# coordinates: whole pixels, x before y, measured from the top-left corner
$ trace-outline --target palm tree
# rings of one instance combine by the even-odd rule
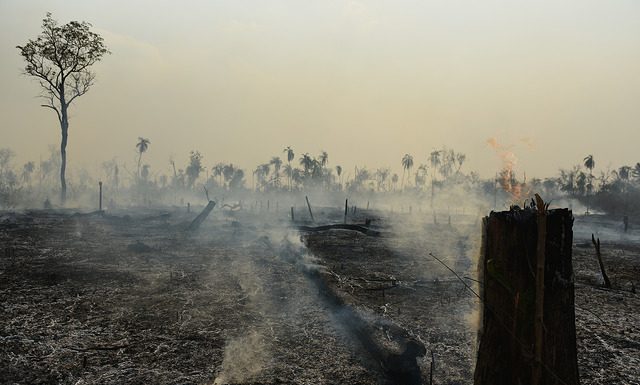
[[[433,172],[432,170],[431,177],[431,205],[433,208],[434,195],[435,173],[441,163],[440,158],[441,151],[435,150],[430,153],[430,162]]]
[[[289,164],[292,160],[293,160],[295,156],[294,152],[290,146],[287,146],[284,150],[283,152],[287,154],[287,160]]]
[[[31,178],[31,175],[35,169],[35,163],[31,161],[30,161],[26,163],[25,163],[23,167],[22,178],[24,183],[30,182]]]
[[[594,155],[588,155],[583,159],[584,163],[584,165],[589,171],[589,182],[587,186],[587,189],[589,193],[591,192],[593,176],[592,170],[593,170],[595,166],[595,162],[593,156]]]
[[[226,183],[228,187],[232,187],[229,184],[230,182],[233,178],[236,170],[233,164],[226,164],[225,166],[224,164],[222,171],[225,183]]]
[[[441,151],[435,150],[437,151],[432,151],[430,154],[430,162],[433,170],[437,170],[441,163],[440,157]],[[435,176],[433,172],[432,174],[432,178]]]
[[[455,151],[445,148],[440,151],[440,172],[444,180],[448,180],[449,177],[456,161]]]
[[[302,155],[302,156],[299,160],[300,164],[304,169],[305,175],[310,173],[313,169],[315,161],[308,153],[306,153]]]
[[[218,163],[212,167],[212,173],[215,178],[216,175],[219,179],[219,183],[221,187],[224,187],[222,179],[223,174],[224,164],[222,163]]]
[[[627,166],[623,166],[618,169],[617,174],[620,180],[624,181],[628,181],[631,171],[631,167]]]
[[[588,181],[587,180],[587,175],[583,172],[581,171],[577,173],[576,180],[576,188],[579,196],[584,196],[587,190]]]
[[[340,185],[340,188],[342,188],[342,182],[341,177],[343,169],[342,168],[340,165],[337,165],[335,168],[337,173]]]
[[[254,183],[254,188],[257,192],[263,187],[263,191],[267,183],[267,178],[270,172],[270,163],[265,163],[257,166],[253,173],[253,174],[257,179],[257,183]]]
[[[456,156],[456,160],[458,165],[457,172],[459,172],[463,164],[466,160],[466,155],[462,153],[458,153]]]
[[[410,171],[413,166],[413,158],[410,154],[405,154],[401,160],[401,164],[403,168],[402,187],[404,190],[404,185],[405,175],[408,171],[410,174]]]
[[[139,153],[139,156],[137,168],[138,172],[137,173],[138,177],[140,177],[140,173],[141,159],[143,153],[146,152],[149,146],[150,142],[148,139],[141,137],[138,138],[138,144],[137,142],[136,147]]]
[[[268,163],[264,163],[266,164],[262,164],[259,166],[263,181],[262,180],[263,189],[265,188],[266,180],[270,172],[270,164]]]
[[[279,172],[282,164],[282,160],[278,157],[272,157],[271,161],[270,159],[270,164],[273,165],[274,169],[274,175],[276,183],[276,185],[279,185]]]
[[[632,171],[632,168],[629,166],[623,166],[618,169],[617,174],[618,177],[622,182],[624,198],[624,210],[626,216],[627,207],[628,203],[628,190],[629,178]]]
[[[633,176],[637,179],[640,179],[640,163],[636,163],[632,171]]]
[[[584,163],[584,165],[589,171],[589,175],[588,182],[586,186],[587,191],[587,195],[591,195],[593,187],[593,175],[592,171],[595,166],[595,162],[593,157],[594,156],[590,154],[583,159]],[[589,214],[589,198],[587,198],[587,214]]]
[[[288,146],[282,151],[287,154],[287,161],[289,165],[290,166],[292,159],[293,161],[295,156],[294,152],[290,146]],[[292,186],[292,178],[293,174],[292,171],[289,175],[289,190],[291,190]]]
[[[293,174],[293,167],[289,164],[288,164],[283,167],[283,170],[289,181],[289,189],[291,189],[291,182]]]
[[[378,191],[383,191],[387,188],[385,188],[386,181],[391,171],[387,168],[380,168],[378,169],[377,169],[375,174],[377,182],[377,187]]]
[[[292,182],[294,182],[298,185],[302,184],[304,180],[305,175],[303,171],[297,168],[293,169],[292,170],[292,174],[291,178]]]
[[[318,159],[320,163],[323,168],[327,165],[328,161],[328,154],[326,151],[322,151]]]
[[[141,173],[141,177],[143,181],[147,181],[147,180],[149,176],[149,170],[150,166],[147,164],[146,164],[142,166]]]
[[[428,171],[428,166],[425,164],[420,164],[417,170],[415,175],[415,179],[416,187],[421,186],[421,188],[425,184]]]

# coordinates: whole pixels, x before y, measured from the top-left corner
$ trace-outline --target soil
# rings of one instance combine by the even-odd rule
[[[470,290],[477,290],[476,260],[481,224],[477,218],[457,216],[443,224],[420,220],[420,213],[393,214],[362,210],[348,222],[362,224],[369,218],[380,237],[344,230],[301,232],[290,224],[286,213],[215,210],[196,233],[186,229],[197,213],[171,208],[80,214],[62,211],[0,212],[0,383],[5,384],[285,384],[390,384],[406,378],[428,384],[432,375],[434,384],[472,384],[479,301]],[[586,384],[640,384],[640,245],[636,229],[621,235],[614,217],[576,217],[574,257],[576,284],[576,321],[581,383]],[[601,234],[603,257],[613,288],[604,289],[590,238],[591,229]],[[341,211],[326,208],[314,213],[317,224],[342,222]],[[438,259],[459,274],[456,278]]]

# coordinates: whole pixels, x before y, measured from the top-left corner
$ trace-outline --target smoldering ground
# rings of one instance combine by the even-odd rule
[[[190,214],[184,208],[121,210],[105,214],[77,215],[53,212],[7,213],[2,215],[3,276],[10,278],[2,282],[4,318],[2,325],[3,379],[13,382],[100,383],[146,382],[151,383],[193,382],[198,383],[393,383],[395,373],[388,363],[415,362],[421,383],[427,383],[430,373],[439,384],[472,383],[478,302],[457,278],[429,254],[435,255],[473,286],[480,231],[480,218],[471,209],[476,203],[467,198],[468,208],[453,207],[422,202],[422,206],[411,199],[377,201],[368,196],[350,196],[346,222],[367,225],[381,234],[378,238],[352,231],[300,232],[297,226],[344,222],[344,201],[335,196],[308,194],[316,222],[312,222],[303,196],[276,204],[252,204],[217,206],[196,233],[184,231],[203,205],[192,205]],[[596,329],[607,346],[624,351],[624,341]],[[582,326],[592,329],[599,318],[578,309],[576,313],[586,321]],[[598,339],[589,339],[588,333],[579,331],[582,341],[597,350]],[[421,346],[409,360],[398,361],[410,346]],[[290,207],[295,206],[296,222],[290,219]],[[590,311],[611,324],[596,308]]]

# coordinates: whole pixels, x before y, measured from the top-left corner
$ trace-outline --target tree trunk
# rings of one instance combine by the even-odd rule
[[[538,217],[535,210],[527,209],[492,213],[483,220],[483,247],[479,268],[482,285],[483,304],[478,354],[475,373],[475,385],[531,384],[536,364],[533,347],[538,346],[542,349],[540,363],[541,373],[540,383],[548,385],[579,385],[577,359],[572,261],[572,215],[569,209],[549,210],[546,216],[546,235],[544,239],[544,293],[537,293],[536,287],[538,248]],[[536,344],[534,326],[540,319],[544,320],[541,344]],[[536,298],[544,298],[542,317],[536,319]]]
[[[432,175],[431,188],[431,207],[433,210],[434,200],[434,179]]]
[[[534,367],[532,381],[532,385],[540,385],[542,378],[542,359],[544,344],[544,298],[545,288],[544,284],[545,278],[546,237],[547,211],[545,203],[537,193],[536,196],[537,218],[536,216],[537,228],[536,261],[535,303],[534,328]]]
[[[66,202],[66,194],[67,190],[66,181],[66,150],[68,138],[68,124],[67,105],[62,97],[61,104],[61,144],[60,148],[61,160],[60,179],[61,183],[61,204],[63,207]]]
[[[210,200],[203,210],[202,211],[190,224],[188,228],[189,231],[193,231],[197,230],[207,217],[214,208],[216,204],[216,202]]]

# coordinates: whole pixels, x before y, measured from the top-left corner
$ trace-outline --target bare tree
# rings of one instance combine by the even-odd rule
[[[68,138],[68,109],[77,97],[84,95],[94,83],[95,75],[89,68],[101,59],[108,51],[103,43],[103,38],[90,30],[91,23],[73,21],[61,26],[52,18],[51,13],[47,13],[42,25],[42,33],[34,40],[30,39],[24,46],[17,46],[26,63],[24,73],[37,79],[42,89],[42,97],[47,101],[41,106],[52,109],[56,113],[61,129],[61,143],[60,147],[61,161],[60,175],[61,189],[61,203],[65,202],[67,189],[65,176],[66,168],[66,150]]]

